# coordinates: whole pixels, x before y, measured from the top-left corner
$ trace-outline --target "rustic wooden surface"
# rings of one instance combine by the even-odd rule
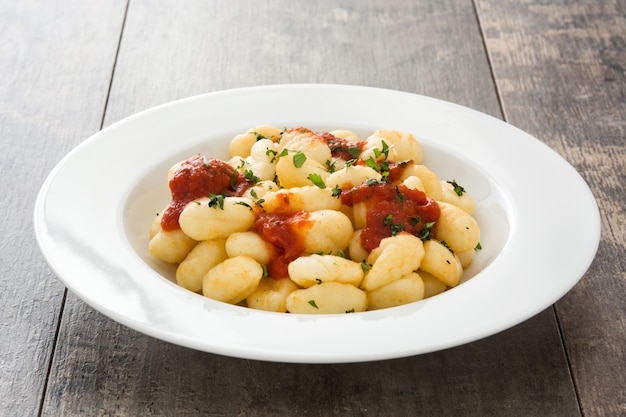
[[[600,208],[603,230],[598,256],[581,282],[557,304],[555,310],[581,408],[585,415],[626,416],[626,321],[626,214],[626,7],[624,1],[572,2],[568,0],[504,2],[490,0],[479,2],[479,16],[502,105],[507,121],[539,137],[573,164],[589,184]]]
[[[415,415],[450,416],[617,416],[626,414],[625,312],[626,198],[626,9],[621,1],[378,0],[262,1],[170,1],[144,0],[79,2],[70,0],[9,2],[0,0],[0,74],[0,138],[2,149],[1,177],[4,195],[0,220],[2,279],[0,337],[0,416],[84,416],[199,415],[232,416],[390,416]],[[130,330],[99,314],[64,289],[45,264],[33,238],[32,209],[36,194],[47,173],[66,152],[97,130],[138,111],[181,97],[235,87],[292,82],[324,82],[377,86],[424,94],[452,101],[500,117],[540,138],[573,164],[590,185],[602,211],[603,233],[597,258],[579,284],[556,305],[510,330],[464,346],[422,356],[361,364],[327,365],[280,364],[227,358],[175,346]]]

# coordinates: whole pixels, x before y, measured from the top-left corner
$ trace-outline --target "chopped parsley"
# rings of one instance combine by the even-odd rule
[[[396,194],[394,197],[394,199],[400,202],[404,203],[405,201],[405,196],[400,190],[398,186],[396,184]]]
[[[315,300],[310,300],[309,299],[308,304],[317,309],[319,309],[319,308],[316,303]]]
[[[268,138],[260,133],[256,132],[252,132],[252,134],[254,134],[256,138],[256,141],[259,141],[263,139],[264,139]]]
[[[419,233],[418,237],[423,241],[431,239],[433,236],[433,227],[435,224],[435,222],[431,222],[424,224]]]
[[[454,252],[447,242],[443,241],[440,241],[441,244],[445,247],[452,253],[454,253]]]
[[[461,196],[466,192],[464,188],[457,183],[455,182],[457,181],[453,180],[451,181],[445,181],[448,183],[452,185],[453,187],[454,192],[460,197]]]
[[[260,178],[255,175],[252,170],[245,170],[244,173],[246,180],[250,181],[255,183],[255,184],[260,182],[261,181]]]
[[[234,204],[241,205],[248,208],[248,209],[253,210],[253,209],[249,204],[244,201],[239,201]]]
[[[332,189],[331,195],[334,197],[339,197],[342,193],[342,189],[338,186],[340,185],[335,185]]]
[[[384,218],[383,223],[386,226],[390,226],[391,236],[395,236],[399,233],[403,231],[404,231],[404,225],[402,222],[398,223],[394,223],[393,220],[393,216],[391,213]]]
[[[333,255],[333,251],[331,250],[327,252],[319,251],[315,251],[311,252],[311,255],[316,255],[320,256],[329,255]],[[345,254],[343,250],[339,249],[336,253],[336,256],[348,259],[347,255]]]
[[[224,195],[218,194],[210,194],[209,199],[208,206],[212,208],[218,208],[222,210],[224,209]]]
[[[370,157],[370,158],[364,161],[367,166],[377,171],[379,171],[379,167],[376,161],[373,157]]]
[[[293,162],[295,167],[297,168],[301,168],[307,160],[307,156],[305,154],[300,151],[298,151],[293,157]]]
[[[267,148],[266,151],[266,155],[272,157],[270,161],[270,163],[274,163],[276,161],[278,152],[270,148]]]
[[[364,182],[365,185],[370,186],[376,185],[380,183],[380,181],[374,178],[367,178]]]
[[[382,141],[382,150],[378,148],[373,148],[374,155],[378,158],[383,155],[384,155],[385,159],[389,158],[388,157],[389,151],[391,148],[383,139]]]
[[[374,159],[375,158],[371,156],[363,162],[369,167],[373,169],[377,172],[381,174],[383,182],[388,182],[387,178],[389,177],[390,171],[389,163],[385,160],[378,162]]]
[[[351,146],[341,147],[342,146],[331,149],[334,151],[344,151],[348,153],[351,158],[358,158],[361,152],[361,147],[359,146]]]
[[[307,177],[314,185],[322,189],[326,188],[326,186],[322,178],[319,174],[314,173],[310,173]]]

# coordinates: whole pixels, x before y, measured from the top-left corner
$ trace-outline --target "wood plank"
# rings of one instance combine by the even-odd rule
[[[0,3],[0,25],[2,32],[0,52],[0,139],[2,154],[0,169],[3,197],[0,218],[0,263],[2,267],[0,301],[3,319],[0,323],[0,409],[3,415],[38,415],[65,290],[46,265],[33,239],[32,209],[39,187],[55,163],[72,147],[100,127],[104,106],[125,10],[124,1],[102,1],[92,4],[76,1],[21,1]]]
[[[507,120],[539,137],[574,165],[589,184],[600,208],[603,228],[601,245],[594,263],[578,285],[556,305],[559,321],[563,331],[565,344],[584,414],[591,416],[613,416],[626,414],[626,363],[624,359],[626,351],[626,303],[625,292],[626,264],[623,257],[626,252],[625,190],[626,168],[626,6],[623,1],[573,2],[561,0],[546,2],[533,0],[515,1],[479,0],[479,14],[484,30],[486,42]]]
[[[471,4],[462,0],[408,2],[372,0],[360,1],[357,6],[349,0],[309,2],[295,6],[280,0],[240,1],[231,6],[218,2],[190,1],[183,7],[172,7],[171,1],[132,1],[124,40],[106,118],[107,124],[147,108],[180,98],[218,90],[258,85],[290,83],[334,83],[364,85],[409,91],[456,102],[501,118],[478,28]],[[142,71],[138,71],[139,57],[143,60]]]
[[[277,364],[228,358],[185,349],[144,336],[109,320],[69,295],[43,415],[200,415],[206,413],[217,416],[350,415],[410,415],[422,412],[440,416],[473,415],[580,415],[552,308],[506,332],[466,346],[422,356],[364,364],[326,365]],[[106,118],[108,124],[147,107],[194,94],[241,86],[290,82],[323,82],[361,84],[399,89],[448,99],[497,116],[501,115],[472,3],[461,0],[411,2],[369,0],[357,3],[345,0],[326,0],[297,4],[287,1],[209,2],[187,1],[184,7],[168,2],[131,1]]]
[[[514,416],[579,416],[557,332],[553,311],[549,309],[530,320],[498,335],[457,348],[416,357],[356,364],[324,365],[287,364],[235,359],[199,352],[156,340],[121,326],[105,318],[69,295],[67,315],[69,329],[60,334],[57,371],[53,373],[43,415],[82,416],[86,415],[151,416],[194,415],[261,417],[357,415]]]

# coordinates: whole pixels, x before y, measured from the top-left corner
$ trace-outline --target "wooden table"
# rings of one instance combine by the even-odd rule
[[[220,1],[112,0],[27,0],[18,2],[0,1],[0,120],[2,200],[1,231],[0,415],[7,416],[168,416],[191,415],[234,416],[410,416],[611,416],[626,415],[626,293],[626,4],[620,0],[415,0]],[[35,243],[32,221],[33,203],[45,176],[68,151],[99,129],[143,109],[179,98],[234,87],[297,82],[342,83],[390,88],[442,98],[496,116],[538,137],[574,165],[589,184],[600,206],[603,231],[597,258],[577,286],[553,306],[510,330],[460,347],[421,356],[361,364],[323,365],[281,364],[229,358],[183,348],[137,333],[99,314],[66,290],[48,268]]]

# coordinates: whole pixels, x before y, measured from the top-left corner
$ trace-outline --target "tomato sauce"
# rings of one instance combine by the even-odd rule
[[[212,194],[229,196],[240,195],[253,184],[246,180],[245,175],[223,161],[206,157],[201,155],[195,155],[182,163],[169,181],[169,186],[172,198],[171,202],[165,210],[161,219],[161,228],[165,231],[180,229],[179,220],[180,214],[187,204],[197,199],[211,196]]]
[[[347,161],[358,158],[365,144],[363,141],[350,141],[335,136],[329,132],[315,132],[309,129],[302,127],[287,129],[288,132],[293,132],[308,133],[313,135],[318,139],[326,143],[329,147],[331,151],[331,155],[335,158],[339,158]]]
[[[274,255],[267,266],[270,277],[277,279],[283,278],[288,276],[288,264],[303,254],[305,246],[301,237],[310,226],[310,222],[308,221],[309,213],[304,211],[300,211],[292,215],[261,212],[253,225],[252,230],[259,234],[263,239],[274,247]]]
[[[407,160],[409,161],[393,162],[389,162],[388,168],[389,170],[389,174],[387,178],[389,182],[397,182],[401,180],[405,172],[405,170],[414,165],[414,160]]]
[[[360,142],[350,141],[337,137],[327,132],[323,132],[316,135],[326,142],[331,150],[331,155],[335,158],[339,158],[346,161],[358,158],[364,146],[365,142],[359,141]]]
[[[361,246],[369,252],[379,246],[381,240],[402,232],[407,232],[419,237],[424,233],[424,228],[427,224],[438,221],[440,214],[440,210],[436,201],[429,198],[422,191],[410,189],[402,184],[398,185],[382,182],[365,183],[346,191],[341,194],[342,203],[350,206],[362,202],[366,204],[366,226],[361,235]]]

